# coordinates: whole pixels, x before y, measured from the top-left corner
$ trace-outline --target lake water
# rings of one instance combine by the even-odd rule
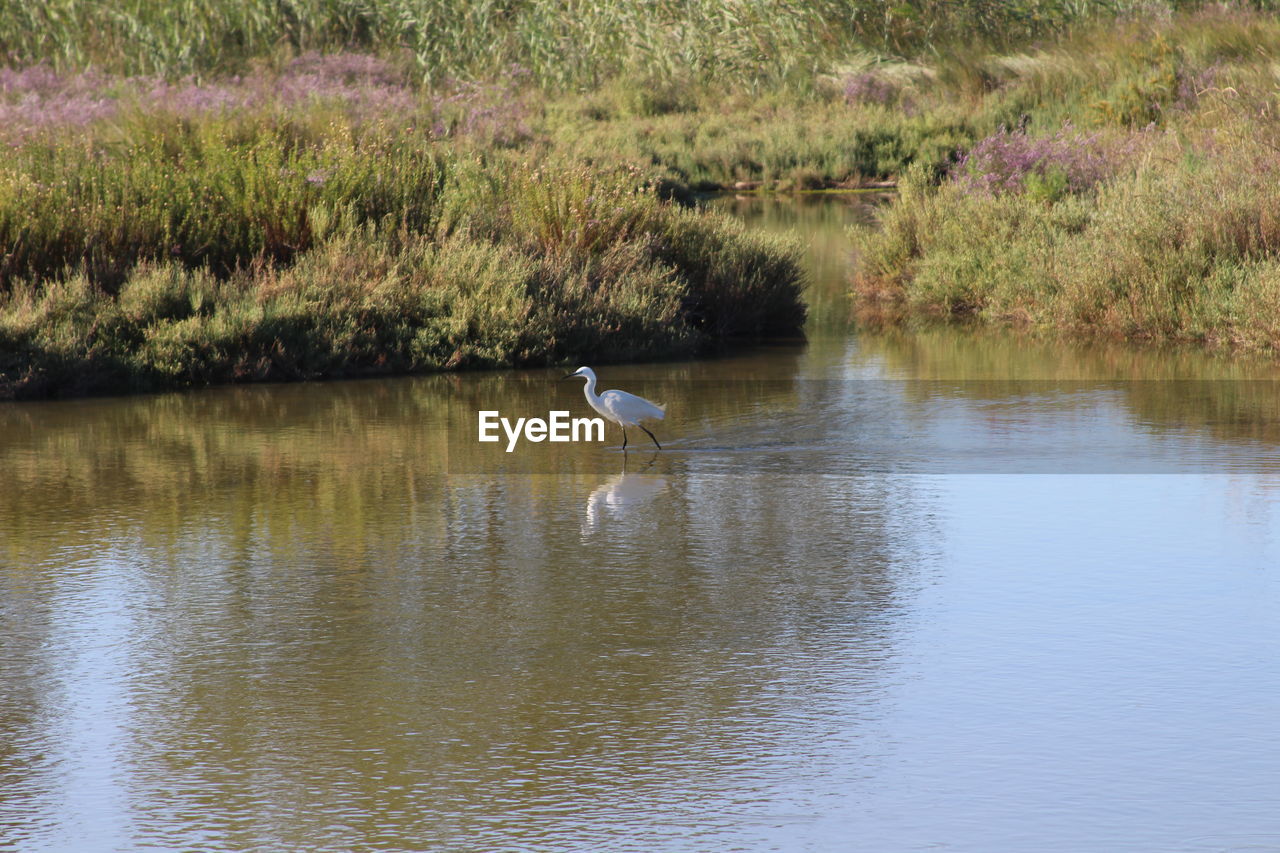
[[[561,370],[481,373],[1,406],[0,420],[0,848],[25,851],[172,850],[747,851],[914,850],[1280,851],[1280,373],[1269,365],[1120,347],[1082,347],[959,331],[857,332],[848,325],[843,228],[870,215],[863,203],[828,199],[806,203],[721,200],[759,228],[792,230],[813,247],[810,340],[699,362],[598,366],[603,381],[668,403],[657,454],[637,432],[625,457],[613,426],[605,444],[479,444],[478,409],[522,417],[585,408],[578,381],[557,383]]]

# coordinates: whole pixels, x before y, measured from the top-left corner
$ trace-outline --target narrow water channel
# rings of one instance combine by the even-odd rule
[[[942,329],[877,333],[854,329],[844,291],[846,227],[873,214],[848,198],[816,201],[720,200],[756,227],[789,230],[813,248],[809,339],[698,362],[597,366],[603,382],[667,403],[659,454],[637,441],[625,456],[613,426],[604,444],[480,444],[476,411],[543,417],[551,408],[587,413],[578,383],[556,381],[562,371],[479,373],[0,406],[0,847],[21,850],[481,850],[485,851],[1280,850],[1280,394],[1274,367],[1188,353],[1090,347]]]

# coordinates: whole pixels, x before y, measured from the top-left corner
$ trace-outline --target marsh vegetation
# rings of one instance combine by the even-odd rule
[[[1280,137],[1276,95],[1280,24],[1272,15],[1238,9],[1216,9],[1090,30],[1054,45],[987,61],[987,69],[1002,69],[1006,79],[991,84],[991,98],[1021,104],[1023,120],[994,129],[939,173],[915,166],[905,172],[897,203],[888,209],[878,228],[858,231],[855,241],[860,257],[855,283],[867,317],[896,322],[938,316],[1045,332],[1204,344],[1218,349],[1280,351],[1280,231],[1276,174]]]
[[[368,374],[595,359],[608,360],[690,354],[730,338],[796,334],[804,317],[795,249],[782,240],[748,233],[730,217],[687,209],[662,198],[652,178],[620,163],[606,168],[537,159],[512,145],[519,132],[505,88],[470,86],[434,99],[406,84],[389,64],[367,57],[304,57],[278,71],[209,85],[56,73],[43,66],[5,76],[9,160],[0,173],[0,395],[16,396],[157,388],[179,384]]]
[[[741,4],[588,4],[570,11],[540,1],[510,7],[324,0],[178,6],[136,2],[111,12],[73,0],[0,11],[0,269],[0,397],[123,391],[220,382],[659,357],[703,352],[735,339],[798,335],[804,316],[797,248],[690,205],[697,192],[730,187],[784,191],[901,182],[903,192],[878,229],[859,232],[856,291],[867,316],[896,321],[930,315],[1274,349],[1273,180],[1276,22],[1265,12],[1108,3],[752,2]]]

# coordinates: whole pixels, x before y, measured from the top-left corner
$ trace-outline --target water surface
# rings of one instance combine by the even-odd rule
[[[621,454],[613,427],[604,445],[522,445],[516,454],[475,440],[479,407],[527,417],[564,407],[586,415],[578,383],[558,383],[555,370],[304,385],[240,387],[150,397],[4,405],[0,421],[0,846],[26,851],[172,849],[671,851],[866,850],[1280,850],[1280,516],[1280,405],[1272,367],[1171,352],[1066,345],[942,330],[879,335],[850,329],[841,292],[843,227],[870,214],[844,202],[795,207],[761,200],[728,202],[758,227],[791,229],[815,246],[810,341],[695,363],[598,366],[603,383],[665,400],[671,417],[655,430],[667,449]]]

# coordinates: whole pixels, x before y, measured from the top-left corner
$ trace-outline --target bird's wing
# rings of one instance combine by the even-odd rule
[[[609,390],[600,395],[601,402],[606,406],[613,417],[623,423],[630,424],[635,424],[647,419],[655,419],[662,420],[665,416],[665,407],[657,405],[636,395],[617,390]]]

